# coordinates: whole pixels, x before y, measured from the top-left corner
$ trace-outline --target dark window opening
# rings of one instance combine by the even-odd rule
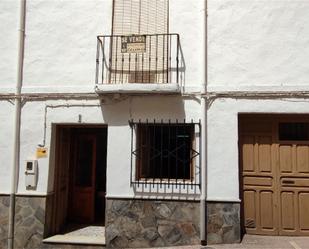
[[[191,125],[139,125],[138,130],[138,139],[137,143],[139,144],[138,171],[137,178],[155,178],[178,179],[191,179],[191,152],[193,131],[194,127]]]
[[[309,140],[309,123],[279,123],[279,140],[288,140],[301,141],[305,141]]]

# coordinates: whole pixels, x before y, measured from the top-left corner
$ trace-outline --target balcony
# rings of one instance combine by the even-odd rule
[[[149,35],[128,35],[130,36],[117,35],[109,36],[111,35],[97,36],[96,76],[96,92],[100,94],[107,93],[159,93],[174,94],[180,92],[179,79],[180,63],[180,46],[178,34],[153,34]]]

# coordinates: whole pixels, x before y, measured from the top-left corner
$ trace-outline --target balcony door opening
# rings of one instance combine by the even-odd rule
[[[54,193],[51,230],[51,235],[60,234],[67,236],[89,236],[100,235],[103,239],[104,235],[105,211],[106,175],[107,132],[107,126],[89,125],[85,126],[61,126],[57,127],[56,154],[54,184]]]
[[[167,83],[171,80],[168,72],[172,62],[171,46],[175,43],[177,37],[174,37],[168,34],[169,30],[169,0],[114,0],[113,5],[112,36],[110,42],[110,55],[108,81],[111,84],[134,83]]]

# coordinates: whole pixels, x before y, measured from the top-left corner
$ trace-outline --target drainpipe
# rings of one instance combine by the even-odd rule
[[[204,75],[204,80],[202,88],[201,107],[201,185],[200,208],[200,233],[201,245],[207,245],[207,238],[206,207],[207,183],[208,185],[207,178],[207,169],[206,171],[207,165],[207,101],[206,97],[207,89],[207,0],[204,0],[204,4],[203,37],[204,52],[203,56],[204,62],[203,61],[204,71],[203,69]]]
[[[20,96],[21,92],[23,76],[24,47],[25,29],[26,4],[26,0],[20,0],[20,8],[19,31],[18,58],[17,73],[17,80],[15,94],[17,97],[15,100],[15,109],[14,132],[14,137],[13,160],[13,164],[11,170],[11,177],[10,200],[9,218],[8,231],[8,249],[14,249],[14,229],[15,207],[15,197],[17,190],[19,172],[20,158],[20,134],[21,104],[21,100]]]

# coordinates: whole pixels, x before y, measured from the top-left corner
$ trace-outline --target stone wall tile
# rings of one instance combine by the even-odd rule
[[[126,243],[126,248],[149,247],[156,247],[193,244],[199,244],[199,202],[173,201],[131,200],[107,200],[106,231],[106,241],[107,247],[120,247]]]
[[[234,243],[240,242],[240,203],[207,203],[207,240],[208,244]]]
[[[17,248],[32,248],[30,249],[42,248],[42,242],[44,230],[45,218],[45,211],[46,197],[30,197],[16,196],[15,217],[15,234],[14,243]]]
[[[8,225],[9,213],[9,205],[10,201],[9,196],[0,196],[0,248],[2,249],[6,249],[7,247]]]

